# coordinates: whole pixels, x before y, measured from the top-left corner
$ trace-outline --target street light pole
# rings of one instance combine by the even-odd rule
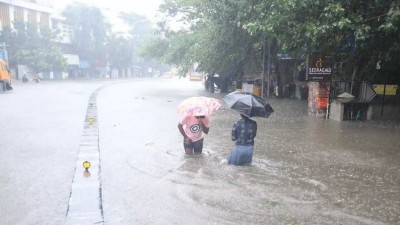
[[[263,32],[262,39],[262,46],[263,44],[262,49],[262,79],[261,92],[261,96],[264,97],[264,90],[265,86],[264,88],[265,78],[265,32]]]

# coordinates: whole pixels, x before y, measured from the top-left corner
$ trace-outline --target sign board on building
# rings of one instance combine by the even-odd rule
[[[314,82],[323,81],[330,81],[332,76],[333,68],[333,58],[330,56],[326,56],[318,54],[309,54],[307,58],[307,80],[310,81],[316,81]]]
[[[65,54],[63,55],[66,60],[67,60],[67,64],[70,65],[80,65],[79,56],[77,55],[69,54]]]
[[[84,60],[80,60],[79,63],[79,68],[84,69],[92,68],[91,67],[91,65],[89,61]]]
[[[382,94],[389,95],[396,95],[398,86],[396,85],[386,85],[378,84],[374,84],[373,86],[374,90],[377,94],[384,95]]]

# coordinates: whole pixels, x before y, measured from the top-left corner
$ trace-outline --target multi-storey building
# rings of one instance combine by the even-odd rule
[[[62,50],[67,61],[68,66],[67,71],[68,77],[74,78],[78,76],[79,67],[80,61],[79,57],[74,51],[72,45],[72,30],[70,26],[66,23],[66,19],[63,17],[59,16],[53,13],[50,17],[50,22],[52,29],[57,29],[60,33],[59,38],[57,41]],[[64,73],[63,77],[64,79],[66,75]]]
[[[72,35],[70,27],[66,23],[65,18],[56,15],[52,0],[0,0],[0,31],[7,27],[13,28],[15,22],[34,23],[53,29],[57,29],[60,33],[60,37],[57,41],[65,54],[63,56],[67,59],[68,67],[68,73],[53,73],[43,74],[44,78],[52,79],[55,78],[66,78],[69,74],[73,76],[78,68],[79,64],[79,57],[71,51]],[[22,77],[22,74],[26,73],[29,69],[23,66],[18,66],[16,77]]]
[[[54,11],[50,4],[44,4],[44,5],[36,3],[37,1],[32,0],[28,1],[20,0],[0,0],[0,25],[1,25],[0,29],[7,27],[13,27],[13,22],[22,22],[37,23],[43,26],[51,27],[50,20],[50,15],[54,13]]]

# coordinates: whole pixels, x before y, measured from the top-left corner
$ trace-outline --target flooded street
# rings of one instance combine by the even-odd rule
[[[338,122],[308,117],[305,102],[289,100],[270,100],[276,112],[267,120],[258,119],[259,133],[256,139],[255,158],[252,166],[245,168],[232,168],[234,174],[230,180],[248,192],[244,200],[239,198],[240,202],[254,202],[253,206],[244,208],[262,224],[266,220],[270,224],[399,224],[400,191],[399,187],[400,177],[398,173],[399,167],[399,126],[382,122]],[[226,117],[215,117],[214,122],[223,124]],[[229,131],[227,127],[220,130],[221,126],[213,126],[218,129],[217,133]],[[219,143],[218,139],[213,137],[213,143]],[[244,214],[238,218],[247,218]],[[217,151],[224,151],[225,147]]]
[[[102,0],[0,0],[0,225],[400,225],[400,0],[309,1],[293,0],[212,0],[150,0],[142,1]],[[243,93],[228,93],[240,89]],[[332,118],[321,118],[325,113]]]
[[[99,90],[96,97],[97,104],[100,160],[101,206],[103,223],[108,225],[159,224],[276,224],[291,225],[314,224],[400,224],[400,150],[400,123],[376,121],[369,122],[349,121],[341,123],[307,116],[306,101],[282,99],[269,99],[270,104],[276,112],[267,119],[257,118],[258,129],[252,166],[227,166],[226,158],[234,147],[234,142],[230,140],[232,124],[239,118],[239,114],[224,105],[211,117],[209,134],[205,137],[203,155],[188,156],[184,154],[182,137],[177,128],[181,115],[176,113],[176,106],[185,98],[204,95],[221,99],[225,95],[205,93],[200,82],[191,82],[181,79],[133,79],[126,80],[83,82],[59,82],[22,85],[17,85],[12,93],[0,96],[0,101],[9,107],[0,109],[1,118],[0,157],[0,225],[64,224],[76,164],[79,152],[79,140],[82,133],[85,112],[89,97],[95,90]],[[98,179],[93,177],[83,179]]]
[[[238,114],[224,106],[211,118],[209,135],[205,138],[203,156],[186,156],[183,151],[182,138],[177,129],[180,116],[176,114],[176,106],[187,97],[202,95],[221,98],[222,94],[205,94],[198,82],[183,84],[180,80],[181,86],[169,82],[155,83],[155,88],[133,84],[109,87],[99,95],[99,114],[112,119],[100,122],[100,141],[102,160],[102,177],[105,223],[110,224],[320,224],[399,224],[400,188],[399,163],[400,125],[382,122],[339,122],[307,117],[306,101],[270,99],[275,112],[269,119],[257,119],[258,127],[254,157],[252,166],[236,167],[226,165],[226,158],[235,144],[229,139],[233,122],[239,118]],[[110,93],[121,94],[117,99]],[[118,107],[106,107],[112,104]]]

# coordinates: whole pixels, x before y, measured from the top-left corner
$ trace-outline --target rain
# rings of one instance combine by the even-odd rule
[[[382,121],[360,122],[349,121],[340,123],[334,121],[308,117],[306,101],[278,99],[269,100],[275,111],[268,119],[257,118],[258,128],[252,165],[237,167],[227,165],[226,159],[235,144],[229,139],[232,125],[240,116],[224,104],[210,119],[210,134],[205,137],[203,155],[184,155],[181,137],[176,127],[180,117],[175,108],[186,97],[204,95],[202,84],[178,79],[135,79],[127,81],[63,82],[32,84],[28,86],[16,85],[13,93],[2,95],[2,101],[9,106],[1,109],[1,114],[10,116],[1,120],[3,134],[1,138],[1,176],[2,180],[1,201],[6,203],[0,211],[2,224],[32,224],[28,221],[43,224],[59,224],[63,222],[68,206],[70,190],[79,148],[82,143],[84,116],[90,95],[101,86],[96,99],[98,119],[102,198],[102,206],[105,224],[182,224],[193,221],[197,224],[243,224],[249,221],[253,224],[304,224],[308,223],[329,224],[335,223],[350,224],[394,224],[398,223],[399,187],[398,161],[399,125]],[[80,160],[76,169],[81,177],[84,172]],[[220,98],[225,94],[215,93],[206,96]],[[90,179],[97,179],[92,166]]]
[[[398,24],[398,4],[362,5],[374,12],[387,11],[378,15],[356,11],[366,18],[360,25],[337,12],[364,4],[354,1],[327,5],[322,8],[297,1],[283,3],[278,7],[267,1],[251,2],[239,1],[196,4],[196,1],[149,1],[141,6],[116,0],[113,6],[104,1],[34,1],[0,3],[14,15],[8,22],[2,18],[1,42],[0,130],[0,225],[65,225],[94,224],[117,225],[146,224],[278,224],[291,225],[314,224],[400,224],[400,159],[399,81],[396,74],[398,54],[395,50],[396,40],[391,46],[381,45],[366,55],[364,46],[377,40],[369,31],[385,33],[387,39],[400,32],[388,24]],[[252,96],[260,101],[256,104],[268,112],[249,112],[248,116],[257,123],[252,162],[241,166],[228,165],[228,157],[238,144],[232,141],[232,127],[247,112],[236,109],[227,99],[235,95]],[[210,132],[204,135],[202,154],[189,154],[184,147],[184,139],[178,125],[183,117],[195,112],[208,115]],[[20,11],[37,10],[42,25],[68,27],[71,39],[55,39],[28,23],[24,26],[18,25],[18,19],[29,20],[37,17],[18,17]],[[191,99],[204,100],[210,111],[183,108],[182,103]],[[319,22],[311,13],[305,26],[297,17],[303,12],[314,12],[319,10],[325,11]],[[326,41],[321,33],[342,32],[337,43]],[[364,24],[371,26],[355,36],[345,33]],[[322,51],[317,54],[304,54],[317,47]],[[266,7],[270,8],[270,14],[261,13]],[[279,11],[288,17],[275,16]],[[322,29],[311,24],[323,24]],[[297,43],[289,38],[299,38]]]

